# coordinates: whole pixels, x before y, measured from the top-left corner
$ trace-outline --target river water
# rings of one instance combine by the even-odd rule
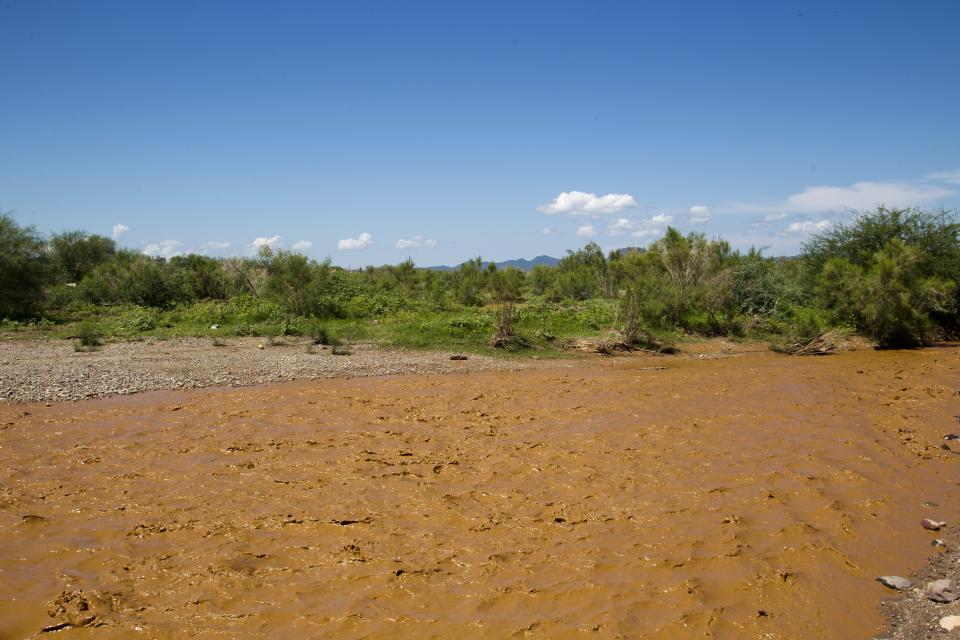
[[[291,382],[256,388],[161,392],[59,405],[0,405],[0,638],[29,638],[47,628],[66,638],[499,638],[866,638],[880,630],[879,600],[892,596],[874,577],[884,574],[906,575],[935,552],[919,522],[924,516],[958,523],[960,456],[940,448],[942,433],[960,429],[960,349],[949,346],[913,351],[862,351],[821,358],[796,358],[761,352],[701,359],[634,357],[578,362],[566,369]]]

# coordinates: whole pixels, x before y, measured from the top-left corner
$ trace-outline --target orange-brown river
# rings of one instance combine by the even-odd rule
[[[859,352],[805,359],[760,352],[715,359],[632,357],[580,362],[567,369],[294,382],[256,388],[163,392],[58,405],[0,405],[0,637],[129,638],[702,638],[867,638],[881,627],[878,602],[892,594],[874,580],[879,574],[907,574],[930,557],[933,534],[918,525],[923,516],[960,523],[960,456],[940,448],[942,434],[959,428],[960,350],[952,346],[905,352]]]

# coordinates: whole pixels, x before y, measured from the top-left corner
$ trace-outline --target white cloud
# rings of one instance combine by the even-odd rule
[[[630,220],[626,218],[619,218],[608,225],[608,234],[612,237],[622,235],[634,229],[634,223]]]
[[[650,218],[649,222],[654,225],[668,225],[672,223],[674,219],[672,215],[662,214],[658,214]]]
[[[113,226],[112,233],[113,240],[117,241],[125,234],[131,229],[123,224],[117,224]]]
[[[647,238],[661,235],[674,219],[672,215],[660,213],[649,218],[636,221],[625,218],[619,218],[612,222],[608,226],[608,232],[611,237],[622,235],[629,232],[634,238]]]
[[[363,249],[370,245],[373,241],[372,235],[366,232],[362,232],[357,238],[350,238],[350,237],[338,241],[338,250],[358,250]]]
[[[542,232],[544,236],[545,235],[551,235],[553,232],[554,231],[550,228],[544,228]]]
[[[424,247],[429,248],[433,248],[437,246],[437,242],[432,239],[425,238],[419,235],[416,235],[409,239],[398,239],[395,245],[397,249],[419,248]]]
[[[214,241],[210,241],[203,244],[202,248],[206,250],[214,249],[215,250],[220,250],[228,248],[231,246],[231,242]]]
[[[631,235],[636,238],[643,238],[656,237],[664,233],[665,229],[661,228],[646,228],[642,229],[639,229],[633,232]]]
[[[589,224],[581,226],[577,229],[576,234],[579,237],[588,238],[596,236],[596,230],[593,225]]]
[[[312,241],[302,240],[293,244],[291,248],[295,251],[302,251],[310,249],[312,246]]]
[[[829,220],[824,219],[816,222],[812,221],[795,222],[790,224],[787,229],[787,233],[799,233],[808,234],[821,232],[829,228],[833,223]]]
[[[147,244],[141,252],[145,255],[153,257],[157,257],[170,258],[183,253],[180,249],[183,245],[181,242],[174,240],[167,240],[156,243]]]
[[[945,171],[932,173],[925,176],[925,179],[936,182],[943,182],[951,184],[956,184],[960,185],[960,170],[956,170],[954,171]]]
[[[256,249],[266,246],[274,248],[280,244],[281,236],[277,235],[269,237],[257,237],[252,241],[251,246]]]
[[[808,187],[803,192],[789,196],[781,208],[789,212],[812,213],[825,213],[835,211],[871,209],[879,205],[885,205],[891,207],[904,207],[919,206],[954,195],[954,191],[941,187],[900,182],[858,182],[848,187],[820,186]]]
[[[251,256],[256,256],[261,249],[261,248],[266,247],[272,250],[277,249],[282,247],[281,236],[277,235],[267,237],[256,237],[250,244],[246,246],[245,253]]]
[[[711,217],[711,212],[709,207],[702,205],[695,205],[690,207],[689,211],[690,217],[690,222],[694,224],[702,224],[710,221]]]
[[[772,222],[784,220],[789,216],[785,213],[772,213],[770,214],[765,214],[763,220],[766,222]]]
[[[590,193],[579,191],[561,192],[552,202],[539,206],[537,210],[546,214],[597,215],[613,213],[629,208],[634,208],[639,206],[635,199],[629,194],[607,194],[599,197],[594,193]]]

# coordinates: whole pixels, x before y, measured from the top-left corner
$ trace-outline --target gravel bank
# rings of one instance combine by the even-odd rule
[[[142,391],[221,386],[247,386],[288,380],[404,374],[526,369],[533,366],[556,366],[544,362],[511,360],[473,355],[462,361],[449,360],[452,354],[380,349],[368,344],[354,344],[349,347],[350,355],[332,355],[329,348],[316,346],[301,338],[285,338],[282,345],[271,346],[263,338],[228,338],[225,346],[214,346],[209,339],[185,339],[110,343],[89,352],[75,352],[73,342],[65,340],[0,340],[0,402],[50,402],[136,393]]]
[[[933,558],[927,565],[909,576],[914,586],[901,597],[894,596],[880,605],[887,623],[887,633],[877,637],[884,640],[916,640],[948,637],[960,635],[960,630],[950,633],[940,626],[939,622],[943,617],[960,615],[960,600],[949,603],[936,603],[928,597],[927,584],[944,578],[953,580],[954,585],[960,584],[960,533],[954,528],[925,537],[939,538],[945,541],[943,551]],[[930,533],[920,530],[917,535],[924,535]]]

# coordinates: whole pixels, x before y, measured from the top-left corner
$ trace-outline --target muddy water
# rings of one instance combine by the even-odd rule
[[[960,359],[956,346],[912,352],[861,352],[810,360],[758,353],[716,360],[621,358],[540,371],[288,383],[252,389],[159,393],[58,405],[0,406],[0,638],[28,638],[48,628],[67,638],[434,637],[863,638],[879,629],[878,601],[890,594],[873,579],[880,574],[906,574],[933,553],[922,516],[960,522],[960,456],[939,449],[941,433],[957,428],[952,415],[960,413]]]

